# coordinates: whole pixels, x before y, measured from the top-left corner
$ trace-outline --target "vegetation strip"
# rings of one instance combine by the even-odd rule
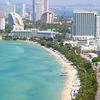
[[[51,47],[63,54],[68,59],[72,62],[73,62],[74,65],[77,66],[77,70],[80,78],[81,83],[81,87],[75,100],[95,100],[95,97],[98,85],[97,86],[96,74],[93,70],[91,66],[91,63],[82,58],[81,56],[76,54],[75,52],[76,48],[74,48],[70,45],[68,44],[67,43],[64,47],[63,44],[56,41],[41,39],[42,40],[38,40],[38,41],[40,44],[49,48]]]

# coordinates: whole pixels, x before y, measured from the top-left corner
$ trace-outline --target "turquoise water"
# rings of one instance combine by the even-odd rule
[[[62,90],[64,82],[63,82],[65,78],[61,76],[61,67],[60,65],[56,63],[55,59],[49,54],[41,48],[36,46],[37,45],[23,43],[19,42],[9,41],[0,41],[0,100],[60,100]]]

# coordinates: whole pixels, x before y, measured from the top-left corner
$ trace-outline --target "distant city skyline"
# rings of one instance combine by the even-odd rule
[[[62,5],[66,6],[67,5],[71,5],[84,4],[92,4],[95,5],[93,4],[99,5],[100,1],[98,0],[91,0],[93,1],[89,0],[49,0],[49,4],[52,5]],[[15,3],[28,3],[29,5],[29,0],[2,0],[4,1],[0,1],[0,3],[4,3],[8,1]],[[30,5],[32,1],[33,0],[30,0]]]

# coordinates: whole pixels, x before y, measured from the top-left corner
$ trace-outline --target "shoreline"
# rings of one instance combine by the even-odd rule
[[[73,93],[71,93],[73,89],[76,89],[74,88],[76,81],[74,81],[78,79],[76,79],[77,77],[76,78],[77,73],[76,69],[73,68],[73,65],[71,65],[72,63],[67,60],[64,56],[65,55],[63,55],[57,51],[51,48],[48,48],[44,46],[42,46],[39,44],[35,42],[31,41],[23,41],[27,43],[35,44],[40,47],[41,47],[46,51],[50,53],[54,58],[55,56],[55,60],[58,61],[56,62],[60,64],[62,68],[61,69],[62,75],[66,76],[65,83],[64,84],[64,88],[62,90],[61,96],[61,100],[72,100],[71,94]]]

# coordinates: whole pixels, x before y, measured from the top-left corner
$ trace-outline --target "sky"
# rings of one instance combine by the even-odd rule
[[[48,4],[53,5],[68,5],[81,4],[88,4],[86,3],[91,4],[100,4],[100,0],[49,0],[50,3]],[[29,1],[30,1],[31,4],[32,0],[4,0],[0,0],[0,3],[3,3],[8,1],[20,3],[20,2],[24,2],[27,3],[25,2],[29,3]]]
[[[68,5],[81,4],[88,4],[86,3],[91,4],[96,4],[100,3],[100,0],[50,0],[50,4],[56,4],[61,5],[59,4]]]

